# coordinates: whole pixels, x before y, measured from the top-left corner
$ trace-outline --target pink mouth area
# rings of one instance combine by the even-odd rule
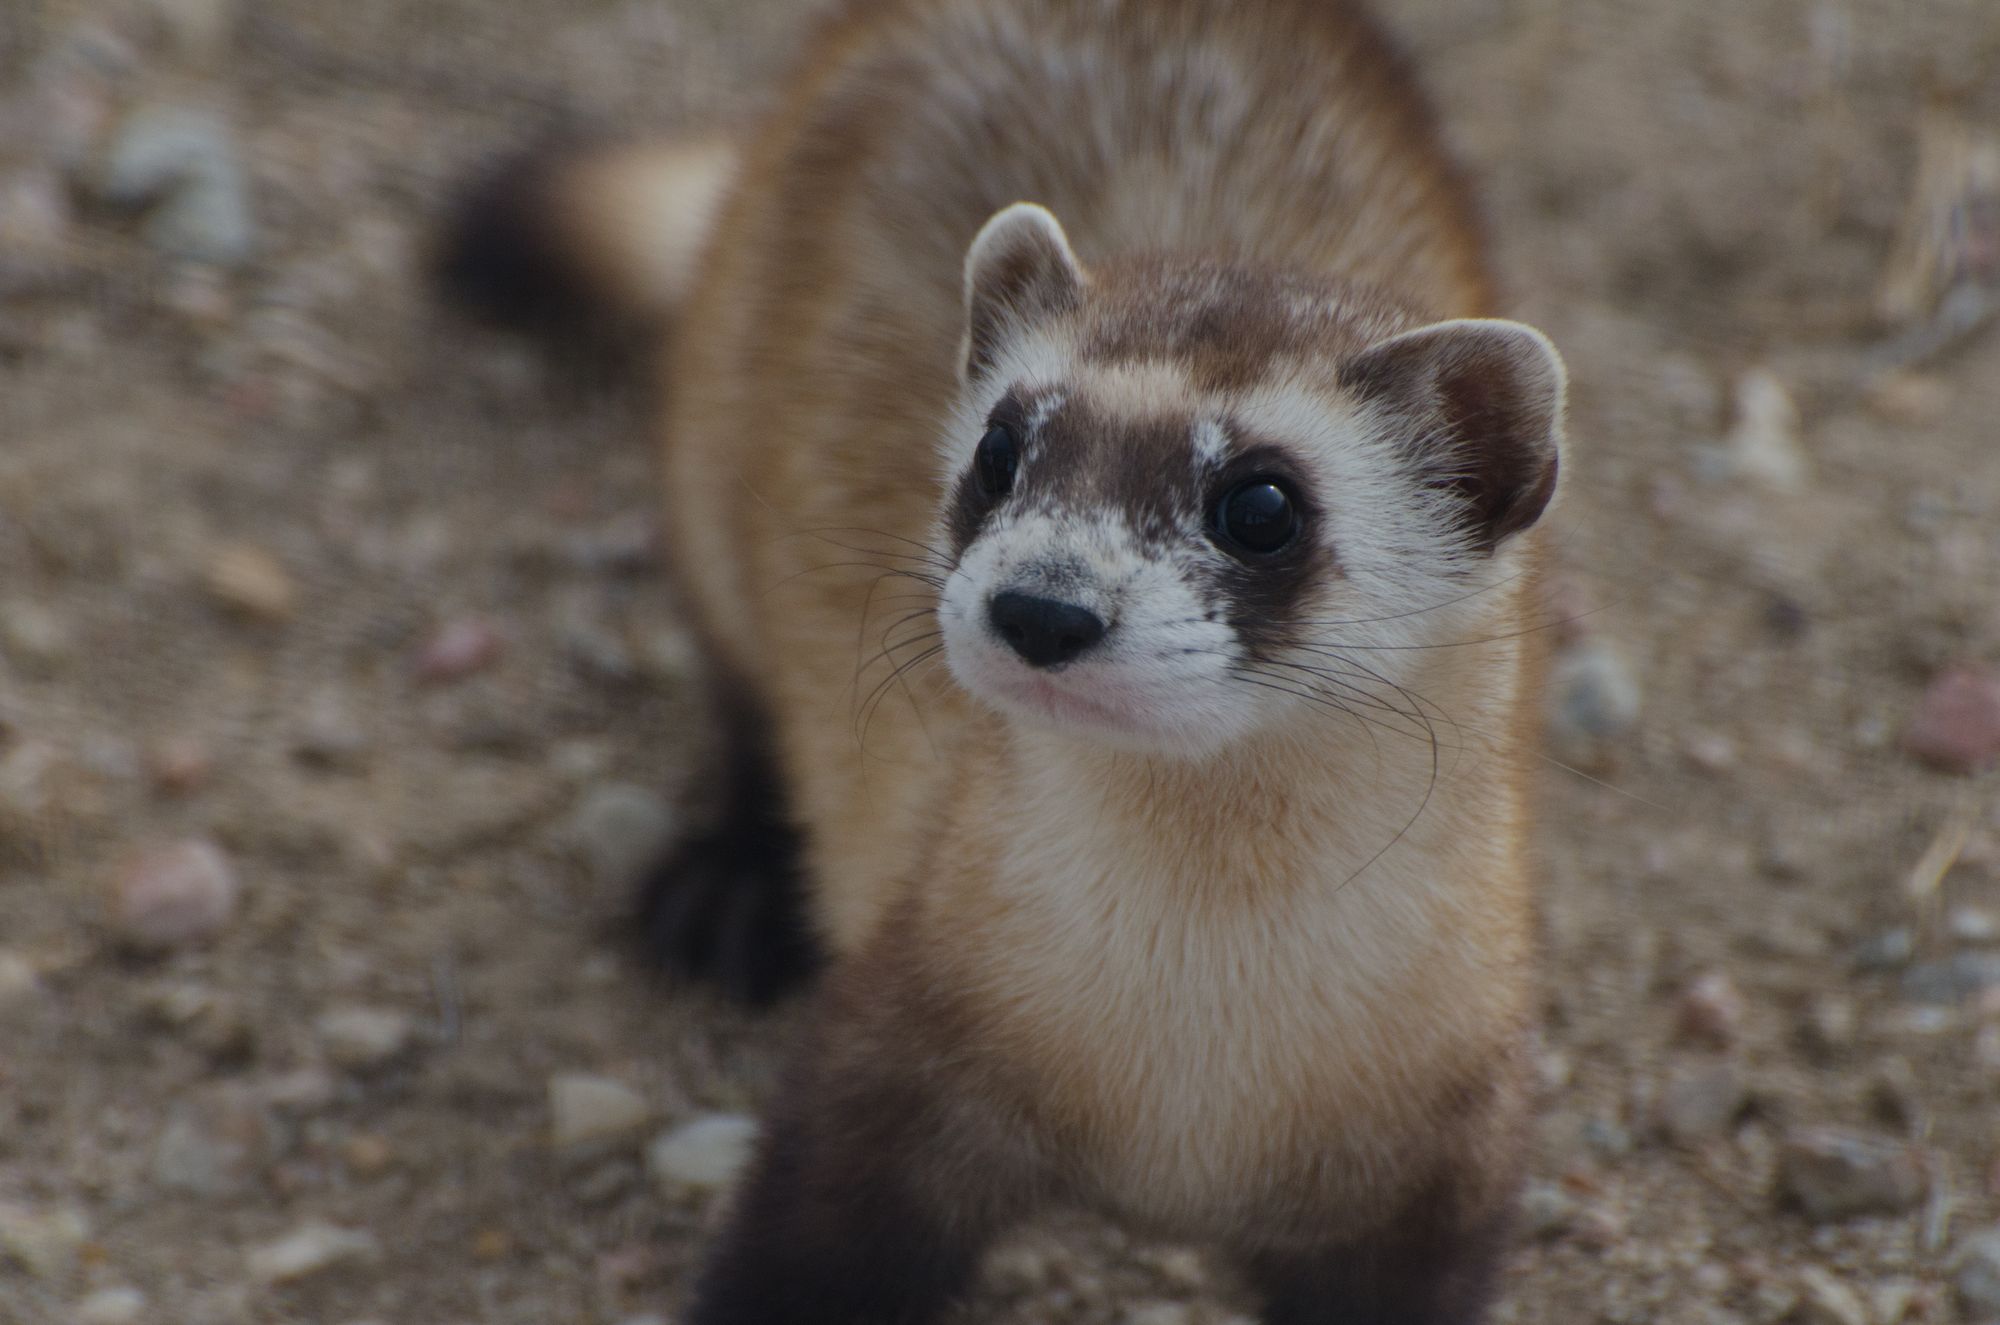
[[[1013,683],[1009,688],[1017,702],[1041,709],[1056,718],[1127,729],[1142,725],[1138,714],[1128,705],[1105,702],[1076,692],[1047,677],[1035,676]]]

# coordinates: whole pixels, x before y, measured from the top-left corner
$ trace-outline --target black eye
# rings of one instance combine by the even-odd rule
[[[993,424],[978,444],[973,463],[975,481],[982,496],[989,501],[996,501],[1004,497],[1012,490],[1019,467],[1019,447],[1013,432],[1004,424]]]
[[[1255,554],[1272,554],[1286,547],[1296,535],[1299,525],[1297,507],[1284,486],[1270,478],[1258,477],[1242,482],[1228,491],[1217,504],[1214,519],[1216,532],[1222,540],[1236,548]]]

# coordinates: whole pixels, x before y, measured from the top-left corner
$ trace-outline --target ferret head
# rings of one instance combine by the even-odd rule
[[[1314,277],[1159,258],[1086,273],[1050,212],[1020,203],[989,220],[967,254],[961,393],[941,444],[946,493],[936,538],[951,558],[938,612],[949,666],[961,686],[1012,718],[1125,748],[1202,755],[1315,705],[1359,710],[1389,702],[1427,650],[1461,639],[1491,615],[1492,592],[1522,573],[1520,536],[1544,514],[1556,491],[1565,370],[1547,338],[1518,322],[1461,320],[1428,324],[1386,300]]]

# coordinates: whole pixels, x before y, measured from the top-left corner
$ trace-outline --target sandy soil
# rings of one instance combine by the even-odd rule
[[[697,770],[685,640],[664,603],[641,402],[443,318],[414,277],[425,227],[464,168],[563,119],[685,128],[751,111],[797,39],[800,5],[707,1],[41,0],[0,10],[0,1322],[620,1322],[671,1313],[714,1201],[647,1176],[645,1142],[700,1112],[754,1109],[785,1026],[649,983],[621,943],[622,875]],[[1572,695],[1546,779],[1546,1105],[1530,1211],[1500,1319],[1524,1322],[1942,1322],[1958,1319],[1953,1251],[1999,1218],[2000,802],[1994,779],[1927,769],[1902,741],[1926,688],[1952,666],[2000,667],[2000,340],[1936,335],[1929,286],[1882,304],[1923,146],[2000,125],[2000,12],[1987,1],[1411,0],[1394,11],[1483,187],[1517,311],[1550,331],[1572,362],[1575,482],[1559,524],[1574,661],[1639,686],[1636,723],[1579,737]],[[1066,1223],[997,1254],[973,1319],[1168,1324],[1227,1320],[1232,1296],[1197,1257]],[[247,177],[256,252],[222,266],[163,254],[159,226],[100,200],[104,144],[165,105],[214,111]],[[135,956],[115,899],[159,885],[162,851],[187,838],[212,844],[241,889],[205,939]],[[1789,1201],[1780,1157],[1806,1130],[1832,1124],[1891,1148],[1856,1178],[1879,1210],[1816,1220]],[[572,1072],[621,1081],[645,1107],[593,1145],[552,1143],[549,1081]],[[1964,290],[2000,280],[2000,204],[1988,199],[1947,243]],[[303,1229],[322,1263],[278,1264],[269,1248]],[[1726,444],[1745,393],[1762,427]]]

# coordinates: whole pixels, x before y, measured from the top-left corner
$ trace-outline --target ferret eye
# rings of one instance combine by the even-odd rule
[[[974,478],[981,495],[990,503],[1006,496],[1013,488],[1019,468],[1019,445],[1013,433],[1005,424],[993,424],[978,444],[973,463]]]
[[[1268,477],[1255,477],[1234,486],[1218,501],[1214,515],[1214,535],[1228,547],[1259,555],[1268,555],[1281,550],[1294,540],[1300,524],[1296,505],[1286,488],[1279,482]]]

